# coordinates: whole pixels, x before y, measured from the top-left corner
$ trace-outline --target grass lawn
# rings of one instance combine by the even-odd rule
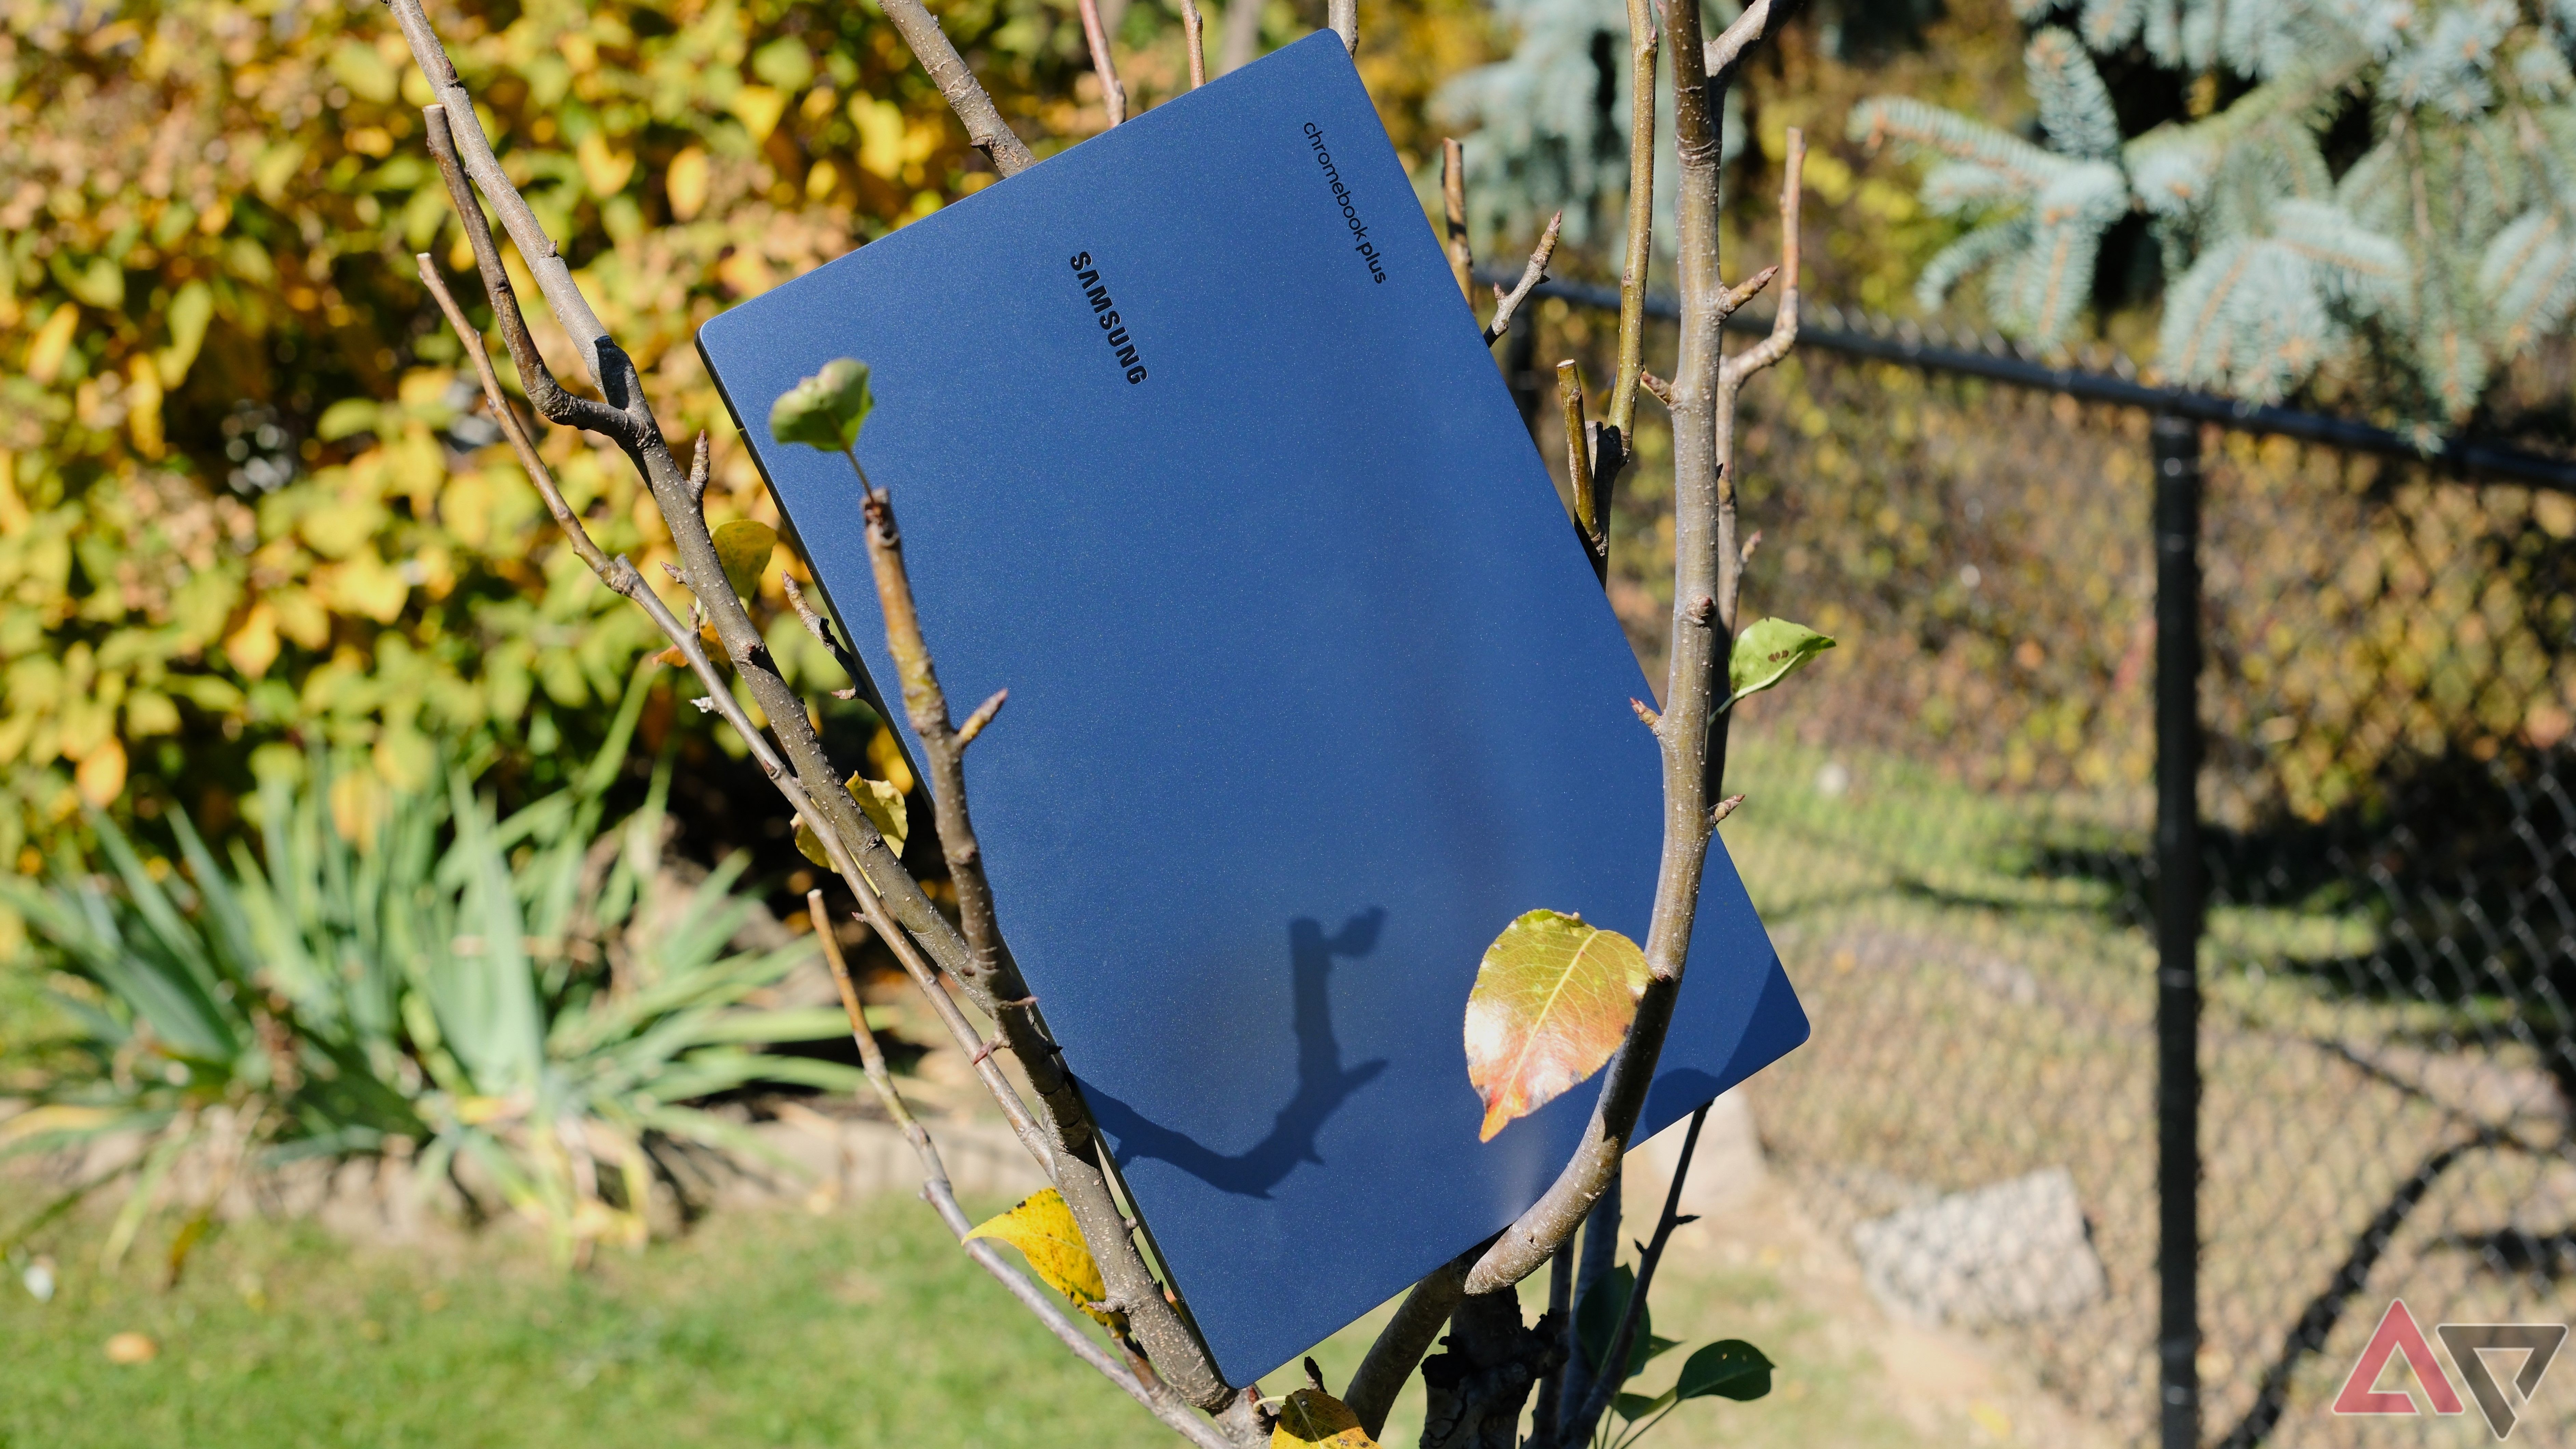
[[[50,1305],[0,1283],[0,1449],[432,1446],[448,1449],[597,1442],[685,1446],[1007,1446],[1177,1443],[1128,1400],[1076,1363],[950,1244],[920,1204],[893,1194],[820,1217],[790,1209],[719,1212],[684,1240],[604,1258],[588,1273],[555,1275],[532,1244],[510,1231],[425,1247],[351,1247],[306,1226],[236,1224],[198,1251],[179,1287],[158,1290],[143,1251],[114,1275],[97,1271],[95,1227],[53,1243],[62,1285]],[[1869,1353],[1758,1266],[1671,1263],[1655,1324],[1666,1335],[1751,1337],[1783,1365],[1777,1393],[1758,1404],[1693,1403],[1645,1441],[1649,1445],[1914,1444],[1883,1406]],[[1335,1384],[1356,1366],[1378,1319],[1375,1314],[1317,1351]],[[111,1363],[106,1341],[128,1331],[151,1336],[160,1352],[147,1364]],[[1411,1445],[1419,1435],[1418,1384],[1388,1427],[1387,1445]],[[1672,1367],[1659,1361],[1644,1378],[1659,1389]],[[1274,1393],[1294,1385],[1293,1370],[1266,1385]]]

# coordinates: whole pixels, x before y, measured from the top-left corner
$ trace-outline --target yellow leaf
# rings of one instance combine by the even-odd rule
[[[632,151],[611,151],[604,133],[594,129],[576,145],[576,159],[586,183],[596,197],[604,200],[622,193],[635,168],[636,159]]]
[[[83,800],[95,808],[104,808],[122,795],[127,779],[127,757],[121,742],[111,737],[80,761],[75,774],[75,784]]]
[[[735,520],[718,526],[713,532],[713,541],[728,582],[737,594],[746,596],[754,593],[773,555],[777,537],[771,526],[750,520]]]
[[[250,608],[241,625],[226,639],[223,647],[227,658],[238,672],[252,679],[261,678],[279,655],[280,645],[276,611],[264,600]]]
[[[1312,1387],[1298,1389],[1288,1396],[1275,1423],[1271,1443],[1272,1449],[1377,1449],[1377,1445],[1360,1424],[1354,1412],[1334,1397]]]
[[[159,459],[163,454],[165,445],[162,418],[163,392],[157,365],[151,358],[138,354],[131,360],[128,389],[125,394],[128,407],[127,422],[130,436],[138,452],[147,459]]]
[[[774,130],[784,111],[787,96],[782,92],[769,86],[747,85],[736,90],[728,108],[746,127],[755,143],[765,142]]]
[[[860,139],[859,165],[866,171],[882,179],[893,181],[899,178],[904,161],[906,132],[901,109],[891,101],[865,96],[853,96],[847,109]]]
[[[665,189],[674,219],[684,222],[694,218],[706,204],[710,180],[709,157],[704,148],[692,146],[683,150],[673,158],[665,174]]]
[[[315,568],[311,577],[311,589],[332,611],[390,623],[399,617],[408,597],[410,587],[398,569],[382,561],[370,548],[341,563]]]
[[[1083,1241],[1078,1226],[1059,1192],[1051,1187],[1028,1198],[1008,1212],[975,1227],[967,1239],[990,1238],[1019,1248],[1041,1280],[1065,1295],[1077,1307],[1105,1325],[1124,1331],[1124,1315],[1098,1307],[1107,1294],[1103,1278]]]
[[[847,783],[848,791],[861,811],[885,839],[889,849],[899,858],[908,838],[908,810],[904,794],[886,782],[853,775]],[[827,869],[834,867],[818,836],[799,814],[794,820],[794,840],[799,851],[815,864]]]
[[[75,303],[62,303],[37,331],[24,358],[23,371],[27,377],[40,384],[50,384],[58,375],[77,327],[79,310]]]
[[[866,747],[867,757],[882,779],[891,784],[898,794],[908,796],[916,784],[899,741],[889,727],[881,725]]]
[[[201,280],[190,280],[173,297],[166,315],[171,341],[155,358],[160,380],[164,388],[176,388],[186,377],[202,345],[213,311],[213,294],[207,283]]]
[[[125,700],[124,706],[127,734],[138,739],[176,732],[182,723],[176,706],[169,696],[154,690],[138,690]]]
[[[33,1108],[0,1122],[0,1146],[43,1134],[85,1132],[106,1125],[116,1114],[109,1108],[63,1104],[52,1104]]]
[[[1542,1107],[1601,1068],[1626,1035],[1650,972],[1641,949],[1628,937],[1587,924],[1578,916],[1538,909],[1515,919],[1493,942],[1480,963],[1465,1013],[1465,1046],[1470,1079],[1487,1108],[1479,1140],[1491,1140],[1505,1125]]]

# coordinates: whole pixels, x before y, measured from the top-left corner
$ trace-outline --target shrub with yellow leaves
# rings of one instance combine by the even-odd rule
[[[472,736],[543,756],[588,742],[652,631],[566,550],[485,417],[406,255],[421,248],[469,266],[418,132],[426,90],[380,6],[260,0],[142,0],[112,10],[0,0],[0,685],[0,858],[19,861],[30,839],[130,793],[180,791],[202,819],[220,823],[263,746],[290,769],[315,742],[366,760],[398,790],[428,784],[437,736]],[[992,179],[878,12],[773,0],[540,0],[441,20],[505,162],[556,235],[594,239],[573,261],[605,319],[630,346],[673,433],[709,428],[719,440],[715,516],[775,518],[688,341],[713,313]],[[1046,0],[971,0],[942,12],[1003,100],[1063,89],[1082,44]],[[565,489],[602,543],[651,564],[669,546],[630,469],[562,431],[544,443]],[[788,615],[775,634],[792,667],[828,668]]]

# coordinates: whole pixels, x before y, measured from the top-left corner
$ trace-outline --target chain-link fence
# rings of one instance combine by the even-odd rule
[[[2168,421],[2160,455],[2150,414],[1810,346],[1748,393],[1740,470],[1748,528],[1761,528],[1746,617],[1779,611],[1843,639],[1812,677],[1746,705],[1735,731],[1727,785],[1752,797],[1726,835],[1816,1025],[1812,1042],[1754,1084],[1764,1145],[1830,1227],[1852,1245],[1889,1310],[1985,1333],[2123,1443],[2189,1435],[2158,1347],[2197,1327],[2198,1439],[2216,1445],[2491,1444],[2485,1417],[2343,1418],[2329,1408],[2392,1298],[2404,1298],[2429,1338],[2441,1323],[2565,1323],[2576,1318],[2576,1045],[2568,1006],[2576,991],[2576,498],[2365,453]],[[2158,657],[2195,614],[2169,565],[2160,632],[2158,538],[2191,480],[2170,475],[2158,521],[2156,461],[2199,462],[2197,827],[2206,914],[2158,889]],[[1658,437],[1617,511],[1613,598],[1649,660],[1660,652],[1672,535]],[[2182,1065],[2159,1066],[2158,909],[2179,909],[2199,970],[2167,976],[2167,1035],[2198,1067],[2196,1135]],[[2506,1384],[2522,1442],[2576,1444],[2576,1390],[2563,1369],[2526,1401]],[[2196,1281],[2172,1279],[2192,1317],[2164,1320],[2160,1213],[2197,1210]],[[1559,300],[1542,308],[1541,356],[1586,354],[1606,324]],[[2179,1174],[2160,1192],[2159,1128],[2181,1123]]]

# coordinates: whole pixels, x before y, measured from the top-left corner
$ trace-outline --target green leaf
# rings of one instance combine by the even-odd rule
[[[846,452],[853,448],[872,405],[867,365],[844,357],[828,363],[777,399],[769,420],[774,439],[783,444],[801,444],[825,451]]]
[[[1834,639],[1786,619],[1772,617],[1753,624],[1737,636],[1732,649],[1729,668],[1731,696],[1729,703],[1770,689],[1814,657],[1837,644]]]
[[[1729,1338],[1700,1348],[1685,1362],[1674,1391],[1682,1400],[1716,1395],[1738,1401],[1750,1401],[1767,1395],[1771,1389],[1774,1364],[1749,1342]]]
[[[1663,1394],[1651,1397],[1645,1395],[1623,1392],[1615,1395],[1614,1409],[1624,1421],[1632,1422],[1649,1417],[1677,1402],[1676,1391],[1667,1389]]]
[[[1577,1336],[1588,1364],[1598,1373],[1634,1291],[1635,1275],[1631,1268],[1620,1265],[1586,1292],[1577,1306],[1576,1318]],[[1652,1358],[1677,1344],[1651,1333],[1651,1304],[1641,1310],[1623,1378],[1637,1374]]]
[[[734,520],[718,526],[712,536],[719,559],[729,585],[737,595],[747,596],[755,592],[760,578],[771,560],[777,540],[776,532],[769,525],[750,520]]]
[[[1624,1038],[1650,974],[1641,949],[1628,937],[1590,925],[1577,916],[1541,909],[1517,917],[1492,943],[1480,964],[1465,1014],[1465,1044],[1470,1080],[1487,1106],[1479,1140],[1490,1140],[1508,1123],[1535,1111],[1598,1071]]]

